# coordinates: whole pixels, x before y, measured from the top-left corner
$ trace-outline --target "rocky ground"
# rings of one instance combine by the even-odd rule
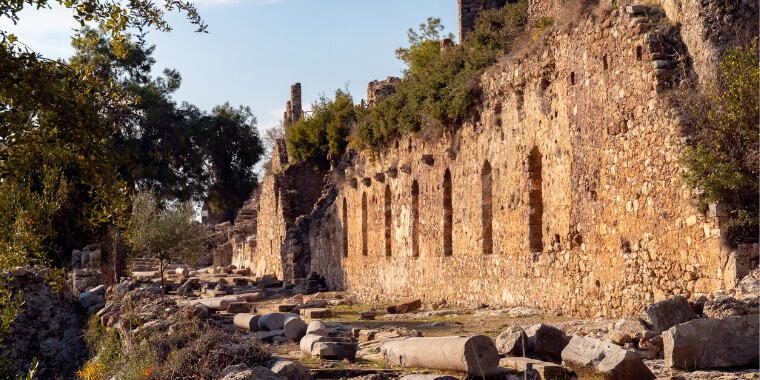
[[[120,319],[126,304],[150,299],[155,316],[143,315],[141,324],[132,329],[157,333],[173,329],[176,322],[168,315],[183,313],[199,318],[247,339],[266,342],[274,354],[270,369],[288,378],[351,378],[355,377],[396,378],[412,374],[442,374],[460,378],[475,376],[493,361],[490,378],[523,378],[529,364],[531,378],[643,378],[682,379],[701,378],[730,379],[757,378],[758,336],[757,298],[760,293],[760,271],[753,272],[730,294],[721,294],[691,302],[678,297],[650,305],[638,315],[620,319],[573,319],[554,312],[523,307],[502,308],[489,306],[473,309],[450,309],[441,304],[424,305],[418,301],[396,304],[360,304],[349,293],[327,292],[317,277],[297,286],[284,286],[272,276],[252,277],[247,270],[231,267],[194,270],[174,265],[168,277],[169,294],[162,297],[154,271],[134,271],[131,279],[106,290],[107,301],[97,313],[106,327],[124,329]],[[239,365],[227,368],[225,379],[260,378],[263,370]],[[460,369],[435,362],[435,356],[466,363]],[[478,367],[467,367],[468,349],[480,355]],[[477,336],[489,337],[479,343]],[[476,338],[441,338],[453,336]],[[416,344],[416,351],[406,352]],[[724,367],[706,370],[702,367]],[[698,345],[700,352],[692,352]]]
[[[122,340],[121,350],[138,350],[143,346],[158,347],[168,364],[143,375],[147,378],[180,378],[190,372],[203,378],[246,379],[270,378],[275,379],[347,378],[378,379],[424,375],[424,379],[486,377],[500,379],[591,378],[634,379],[758,379],[758,296],[760,292],[760,270],[755,270],[732,292],[690,302],[680,296],[647,306],[639,315],[616,319],[574,319],[555,312],[524,307],[483,306],[479,308],[460,309],[412,300],[395,304],[362,304],[349,293],[328,291],[317,277],[295,286],[285,286],[271,275],[257,278],[244,269],[230,267],[193,270],[182,265],[170,265],[166,280],[168,294],[163,294],[158,277],[150,262],[135,262],[129,279],[113,286],[90,286],[77,297],[66,290],[57,293],[50,289],[48,270],[41,268],[17,268],[14,272],[14,287],[25,290],[26,309],[13,326],[9,342],[17,347],[14,361],[27,364],[32,356],[40,361],[40,378],[58,378],[83,366],[88,353],[83,337],[87,315],[98,320],[104,331]],[[107,358],[97,357],[86,363],[106,363]],[[111,378],[126,378],[126,369]]]

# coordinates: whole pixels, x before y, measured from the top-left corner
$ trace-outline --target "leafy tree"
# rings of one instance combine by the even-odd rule
[[[201,135],[203,143],[202,147],[207,169],[210,179],[205,198],[213,211],[227,213],[221,220],[229,220],[233,218],[232,214],[250,195],[257,184],[257,177],[254,171],[254,167],[264,153],[264,149],[256,127],[256,119],[248,107],[233,108],[228,102],[223,105],[214,107],[210,114],[202,116],[199,122],[204,126]]]
[[[312,114],[301,119],[289,128],[287,139],[289,153],[297,161],[308,161],[323,166],[327,164],[327,154],[341,155],[345,150],[347,145],[347,138],[353,125],[361,118],[363,111],[360,107],[355,106],[351,96],[347,91],[336,90],[334,100],[323,96],[312,105]]]
[[[427,66],[440,56],[440,33],[444,28],[439,18],[428,17],[427,23],[421,23],[416,32],[412,27],[407,31],[407,35],[409,42],[409,47],[401,47],[396,50],[396,57],[405,63],[410,73],[414,73],[414,70]],[[450,32],[447,38],[454,40],[453,34]]]
[[[164,274],[165,264],[171,261],[180,261],[190,264],[194,264],[196,259],[205,251],[204,238],[204,228],[195,218],[195,211],[191,202],[173,202],[162,205],[160,201],[152,191],[142,191],[135,194],[132,199],[132,211],[127,232],[135,254],[145,257],[153,257],[159,259],[162,289],[165,293]]]
[[[700,204],[705,210],[709,203],[718,202],[725,203],[729,208],[728,241],[733,244],[758,241],[758,214],[760,191],[758,184],[758,171],[760,136],[758,118],[758,96],[759,82],[758,41],[756,37],[749,46],[728,47],[720,63],[717,81],[701,86],[685,86],[674,100],[679,104],[687,126],[685,130],[689,143],[681,160],[686,170],[683,176],[686,183],[701,192]]]
[[[401,135],[408,133],[424,133],[430,136],[437,136],[446,128],[452,127],[463,119],[478,101],[480,94],[479,76],[500,57],[509,52],[513,42],[521,33],[526,21],[527,2],[524,0],[508,4],[501,8],[484,11],[477,20],[475,28],[462,43],[442,53],[440,49],[439,39],[442,28],[439,19],[429,18],[427,24],[420,24],[419,31],[409,30],[409,47],[397,49],[397,55],[407,66],[404,77],[396,87],[397,92],[383,99],[375,106],[371,108],[355,130],[353,140],[357,148],[379,148]]]
[[[21,45],[17,36],[0,29],[0,223],[0,272],[7,272],[12,266],[33,263],[48,263],[50,258],[59,264],[68,260],[60,252],[70,252],[71,247],[97,232],[104,224],[117,222],[126,209],[124,199],[126,188],[117,174],[111,137],[116,129],[116,118],[131,102],[121,91],[80,66],[47,59]],[[176,0],[166,0],[162,6],[143,1],[58,0],[54,2],[47,0],[0,0],[0,18],[16,23],[24,7],[45,8],[55,3],[76,11],[73,17],[81,23],[92,22],[112,37],[114,50],[121,53],[129,29],[153,28],[165,31],[171,30],[164,19],[164,10],[186,12],[191,21],[204,31],[205,26],[192,4]],[[0,338],[7,332],[7,328],[21,309],[18,299],[13,297],[6,283],[0,290]]]
[[[209,114],[188,103],[178,105],[171,97],[181,84],[181,76],[174,70],[165,69],[162,76],[152,78],[151,71],[155,61],[152,56],[154,47],[146,46],[142,39],[126,44],[124,56],[118,56],[107,39],[92,30],[85,30],[75,43],[78,51],[71,61],[88,67],[104,79],[118,84],[136,102],[129,112],[120,116],[120,128],[115,137],[115,145],[123,154],[120,171],[132,188],[151,189],[164,199],[206,201],[215,212],[227,213],[226,220],[234,217],[234,212],[250,194],[258,181],[252,169],[264,152],[256,127],[256,120],[248,107],[233,108],[227,103],[214,108]]]

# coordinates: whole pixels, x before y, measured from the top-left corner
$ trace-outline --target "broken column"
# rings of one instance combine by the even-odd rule
[[[245,313],[241,313],[234,316],[233,322],[234,326],[238,328],[253,332],[259,331],[258,322],[260,316],[252,314]]]
[[[412,367],[460,371],[476,376],[484,376],[494,373],[499,363],[499,354],[491,338],[481,335],[469,337],[427,337],[423,338],[413,337],[383,343],[380,348],[388,364]]]
[[[297,341],[301,339],[306,333],[307,326],[301,319],[298,315],[294,314],[287,314],[285,317],[283,327],[284,333],[287,338]]]

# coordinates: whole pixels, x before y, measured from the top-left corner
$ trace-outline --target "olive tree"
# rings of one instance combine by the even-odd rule
[[[173,202],[162,205],[152,191],[144,191],[134,194],[132,201],[132,212],[127,233],[135,256],[155,258],[159,260],[159,268],[162,289],[165,293],[164,272],[165,266],[171,261],[177,261],[192,265],[205,249],[204,238],[204,228],[195,218],[195,211],[191,202]]]

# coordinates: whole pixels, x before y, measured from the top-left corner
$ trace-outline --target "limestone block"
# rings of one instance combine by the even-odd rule
[[[313,378],[308,368],[304,366],[285,359],[278,358],[274,360],[274,363],[270,366],[271,371],[275,373],[285,377],[289,380],[312,380]]]
[[[649,369],[643,362],[639,355],[608,342],[589,337],[573,336],[561,355],[563,363],[570,368],[581,378],[597,378],[621,380],[643,380],[655,378]]]
[[[326,318],[331,316],[332,315],[330,309],[324,308],[307,308],[309,309],[304,309],[302,310],[302,314],[307,318],[313,319],[314,318]]]
[[[532,348],[529,343],[528,338],[524,330],[519,326],[512,326],[501,333],[496,339],[495,343],[499,353],[512,356],[524,356],[531,352]]]
[[[411,312],[420,309],[422,305],[421,300],[416,300],[399,304],[390,306],[387,307],[387,312],[391,314],[401,314]]]
[[[665,363],[668,367],[687,369],[740,366],[750,364],[758,360],[760,348],[759,333],[760,315],[735,316],[722,319],[701,318],[674,326],[663,333],[663,340]]]
[[[360,319],[363,320],[374,320],[376,316],[376,313],[374,312],[360,312],[359,315]]]
[[[356,344],[352,342],[336,342],[318,341],[313,344],[311,352],[313,357],[318,357],[323,359],[338,360],[348,359],[349,360],[355,360],[356,352]]]
[[[542,324],[536,324],[525,330],[530,345],[537,356],[557,360],[560,358],[562,351],[568,343],[570,339],[563,331],[553,326]]]
[[[537,378],[546,380],[553,379],[564,379],[570,370],[560,365],[549,362],[542,361],[525,357],[507,357],[501,359],[499,363],[500,367],[510,368],[525,372],[528,371],[528,365],[533,369],[528,374],[528,378],[531,379]]]
[[[672,298],[657,302],[646,306],[642,311],[640,317],[653,331],[664,331],[677,324],[689,321],[698,317],[685,298],[681,296],[677,296]]]
[[[235,314],[238,313],[248,313],[250,310],[250,306],[248,303],[244,302],[228,302],[227,307],[223,309],[225,311],[229,313]]]
[[[458,378],[449,375],[427,374],[412,374],[401,377],[400,380],[458,380]]]

